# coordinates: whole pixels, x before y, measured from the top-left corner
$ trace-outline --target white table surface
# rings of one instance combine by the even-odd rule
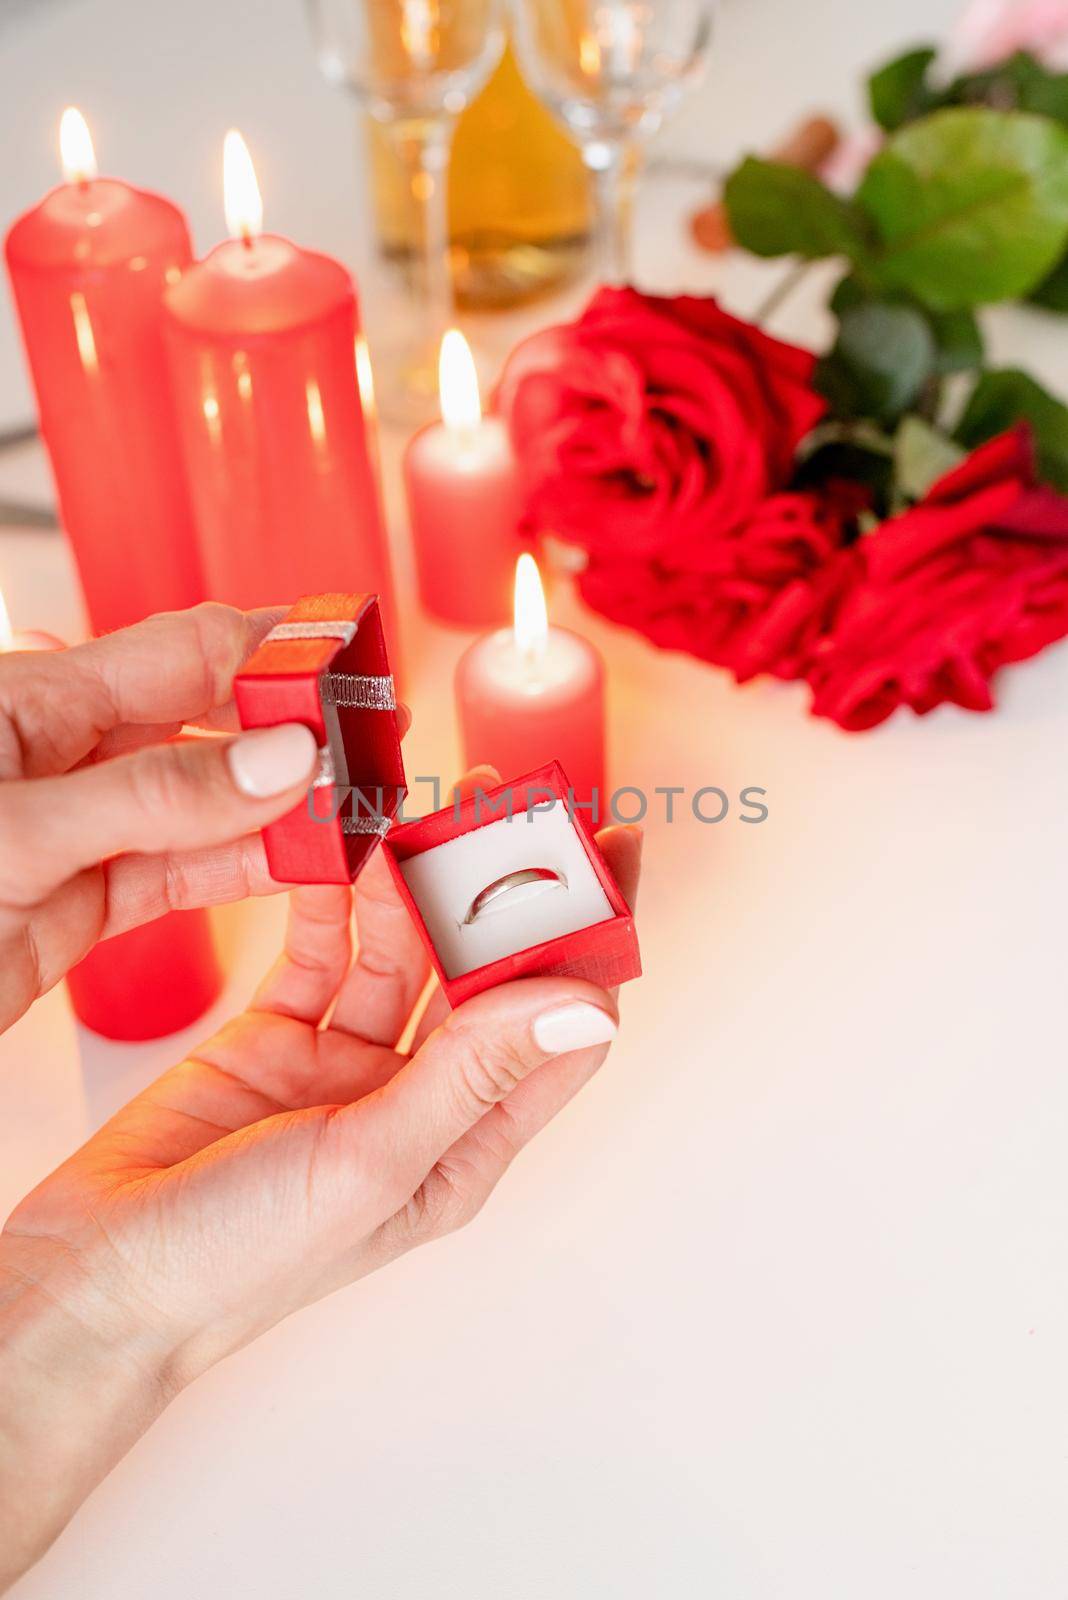
[[[806,717],[801,687],[733,687],[723,675],[653,649],[557,599],[559,620],[578,622],[610,658],[613,771],[617,783],[767,788],[767,824],[650,824],[640,916],[646,977],[624,993],[624,1032],[606,1071],[524,1156],[473,1227],[292,1319],[184,1394],[98,1491],[43,1563],[14,1590],[17,1600],[352,1600],[588,1600],[705,1600],[994,1600],[1064,1596],[1068,1319],[1064,969],[1067,647],[1006,673],[991,717],[946,710],[854,738]],[[69,98],[84,103],[116,168],[190,199],[201,240],[212,238],[218,133],[237,120],[255,142],[276,224],[366,266],[348,148],[349,110],[317,83],[297,5],[53,3],[19,10],[1,38],[13,149],[0,189],[6,217],[50,181],[40,129]],[[813,0],[800,19],[792,0],[735,0],[706,94],[682,116],[670,142],[726,159],[816,103],[849,108],[859,64],[946,24],[954,6],[909,0],[883,15],[845,0]],[[109,1046],[78,1033],[59,989],[0,1041],[0,1211],[4,1211],[118,1103],[207,1030],[149,1047]],[[692,195],[663,183],[646,195],[640,271],[651,287],[713,289],[741,311],[759,298],[767,270],[707,262],[682,242],[677,218]],[[58,536],[0,532],[0,579],[18,621],[74,635],[81,623],[70,564]],[[458,762],[448,678],[464,637],[411,625],[412,773],[451,773]],[[238,1008],[277,947],[282,905],[256,903],[217,917],[232,976],[218,1016]],[[991,319],[994,345],[1067,382],[1064,325],[1012,315]],[[27,404],[9,319],[0,321],[0,418],[15,420]],[[819,339],[816,285],[777,319],[781,332]],[[32,452],[0,469],[0,491],[48,483]],[[335,172],[304,165],[332,138],[342,141]],[[515,321],[474,328],[485,349],[508,340]],[[386,470],[395,514],[398,438],[385,437]]]

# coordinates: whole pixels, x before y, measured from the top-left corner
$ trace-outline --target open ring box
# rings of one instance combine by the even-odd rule
[[[312,729],[320,749],[319,768],[310,793],[291,812],[262,830],[269,868],[279,883],[353,883],[380,840],[399,894],[413,919],[451,1005],[512,978],[539,975],[577,976],[609,988],[641,974],[634,918],[598,846],[585,813],[571,805],[569,780],[556,762],[410,823],[397,824],[406,790],[394,693],[376,595],[328,594],[299,600],[235,678],[234,690],[241,726],[250,729],[298,721]],[[465,921],[483,892],[514,874],[542,880],[502,894],[473,921]]]
[[[582,812],[569,805],[569,781],[556,762],[418,820],[390,829],[382,847],[399,893],[419,931],[446,998],[453,1006],[504,981],[536,975],[576,976],[608,988],[641,975],[635,920]],[[465,920],[487,886],[531,868],[548,869],[557,882],[525,885],[472,922]]]
[[[400,809],[406,790],[395,698],[377,596],[342,593],[302,598],[270,633],[234,680],[234,695],[242,728],[251,729],[298,721],[312,729],[320,749],[319,767],[310,792],[293,810],[263,830],[268,866],[276,881],[295,883],[352,883]]]

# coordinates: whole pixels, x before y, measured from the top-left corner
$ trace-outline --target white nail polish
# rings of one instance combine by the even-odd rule
[[[249,798],[264,799],[280,794],[311,778],[316,759],[317,749],[313,733],[303,724],[291,723],[246,732],[230,745],[227,752],[228,763],[236,787]]]
[[[538,1017],[533,1024],[534,1041],[546,1054],[555,1055],[610,1042],[616,1036],[617,1024],[609,1014],[595,1005],[578,1002],[549,1011]]]

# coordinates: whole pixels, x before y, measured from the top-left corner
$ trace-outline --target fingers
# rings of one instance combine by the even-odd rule
[[[631,911],[636,911],[643,845],[643,834],[641,828],[634,825],[612,825],[596,834],[596,841]]]
[[[451,1007],[440,985],[436,984],[429,996],[415,1028],[412,1043],[413,1052],[422,1046],[434,1031],[443,1024],[451,1013]]]
[[[164,614],[65,651],[10,658],[0,679],[0,707],[17,731],[23,759],[17,766],[1,761],[5,774],[30,777],[66,771],[84,759],[110,731],[126,724],[178,725],[205,717],[230,702],[233,676],[283,613],[277,609],[246,614],[223,605],[205,604],[188,611]]]
[[[428,959],[416,926],[399,899],[382,852],[376,851],[356,880],[354,897],[358,940],[356,960],[343,985],[330,1022],[331,1028],[351,1033],[371,1043],[393,1046],[398,1040],[427,979]]]
[[[341,992],[329,1026],[347,1031],[369,1042],[392,1046],[397,1044],[425,984],[430,967],[420,935],[398,895],[381,851],[374,854],[354,884],[358,943],[357,959]],[[474,768],[452,793],[473,793],[476,786],[490,788],[500,780],[491,767]]]
[[[347,886],[315,885],[292,890],[283,952],[255,994],[249,1010],[288,1016],[317,1026],[333,1002],[351,960],[352,891]]]
[[[416,1025],[411,1048],[417,1049],[450,1014],[451,1008],[440,987],[436,987],[429,997]],[[469,770],[454,786],[450,794],[450,804],[455,804],[458,800],[472,796],[479,790],[487,792],[500,784],[501,776],[496,768],[488,764],[481,764]]]
[[[131,854],[118,856],[107,863],[107,914],[101,937],[107,938],[177,909],[185,910],[224,904],[247,898],[277,893],[288,887],[275,881],[269,873],[262,837],[256,833],[218,845],[151,855]],[[140,748],[146,741],[134,725],[125,725],[101,743],[125,742],[127,750]],[[403,705],[398,713],[403,731],[410,725],[411,714]],[[224,719],[233,705],[219,713]]]
[[[87,762],[94,763],[112,759],[117,756],[131,753],[151,744],[163,743],[180,735],[184,724],[172,722],[162,723],[122,724],[104,734],[96,746],[86,758]]]
[[[65,673],[72,675],[74,692],[81,691],[103,710],[97,736],[124,723],[192,723],[230,702],[234,675],[285,613],[281,608],[246,613],[215,603],[205,603],[190,610],[160,615],[68,650],[61,659]]]
[[[99,936],[106,939],[172,911],[208,907],[281,892],[286,888],[271,877],[261,836],[257,833],[220,846],[151,856],[135,854],[116,857],[106,864],[106,917]]]
[[[302,801],[318,759],[314,735],[300,723],[246,732],[233,742],[210,737],[154,747],[107,763],[85,767],[59,777],[0,785],[0,891],[11,905],[32,905],[76,872],[115,855],[128,852],[162,853],[202,849],[258,830]]]
[[[353,892],[348,886],[309,886],[292,891],[283,953],[259,989],[249,1009],[282,1014],[317,1025],[333,1004],[332,1030],[356,1034],[367,1043],[393,1046],[425,978],[425,956],[410,919],[393,891],[384,859],[379,851],[361,872],[355,892],[360,907],[359,982],[346,989],[340,988],[352,962],[352,930]],[[411,724],[410,711],[400,707],[401,736]],[[384,1073],[361,1093],[386,1080]],[[404,928],[396,927],[396,918],[403,918]],[[397,1064],[389,1060],[390,1076]]]
[[[427,1176],[414,1203],[398,1214],[393,1225],[397,1242],[412,1243],[412,1231],[449,1231],[476,1215],[517,1154],[565,1107],[603,1064],[608,1046],[575,1051],[545,1063],[517,1086],[513,1093],[491,1110],[439,1158]]]
[[[457,1009],[388,1085],[339,1114],[339,1137],[352,1139],[375,1170],[387,1174],[401,1204],[417,1190],[435,1164],[452,1146],[546,1062],[573,1051],[603,1050],[615,1035],[617,1022],[614,1000],[596,986],[575,980],[545,978],[515,982],[478,996]]]
[[[468,770],[454,786],[450,794],[450,804],[454,804],[457,799],[467,798],[474,795],[478,789],[487,792],[501,783],[501,777],[496,768],[488,764],[480,764]]]

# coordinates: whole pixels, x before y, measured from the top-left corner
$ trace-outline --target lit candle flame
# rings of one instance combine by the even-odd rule
[[[443,337],[439,361],[439,386],[442,417],[447,429],[468,432],[478,428],[482,417],[476,369],[469,345],[460,330],[449,329]]]
[[[64,176],[68,183],[85,183],[97,177],[97,166],[93,142],[86,122],[81,112],[75,106],[68,106],[62,113],[59,136],[61,163]]]
[[[519,556],[516,567],[514,599],[514,638],[518,650],[530,659],[544,654],[548,639],[548,620],[544,591],[537,563],[532,555],[524,553]]]
[[[0,591],[0,654],[10,651],[14,644],[14,634],[9,615],[2,591]]]
[[[235,129],[230,129],[225,136],[223,162],[224,207],[227,226],[231,237],[249,243],[261,233],[263,222],[263,205],[254,167],[248,148],[241,134]]]

